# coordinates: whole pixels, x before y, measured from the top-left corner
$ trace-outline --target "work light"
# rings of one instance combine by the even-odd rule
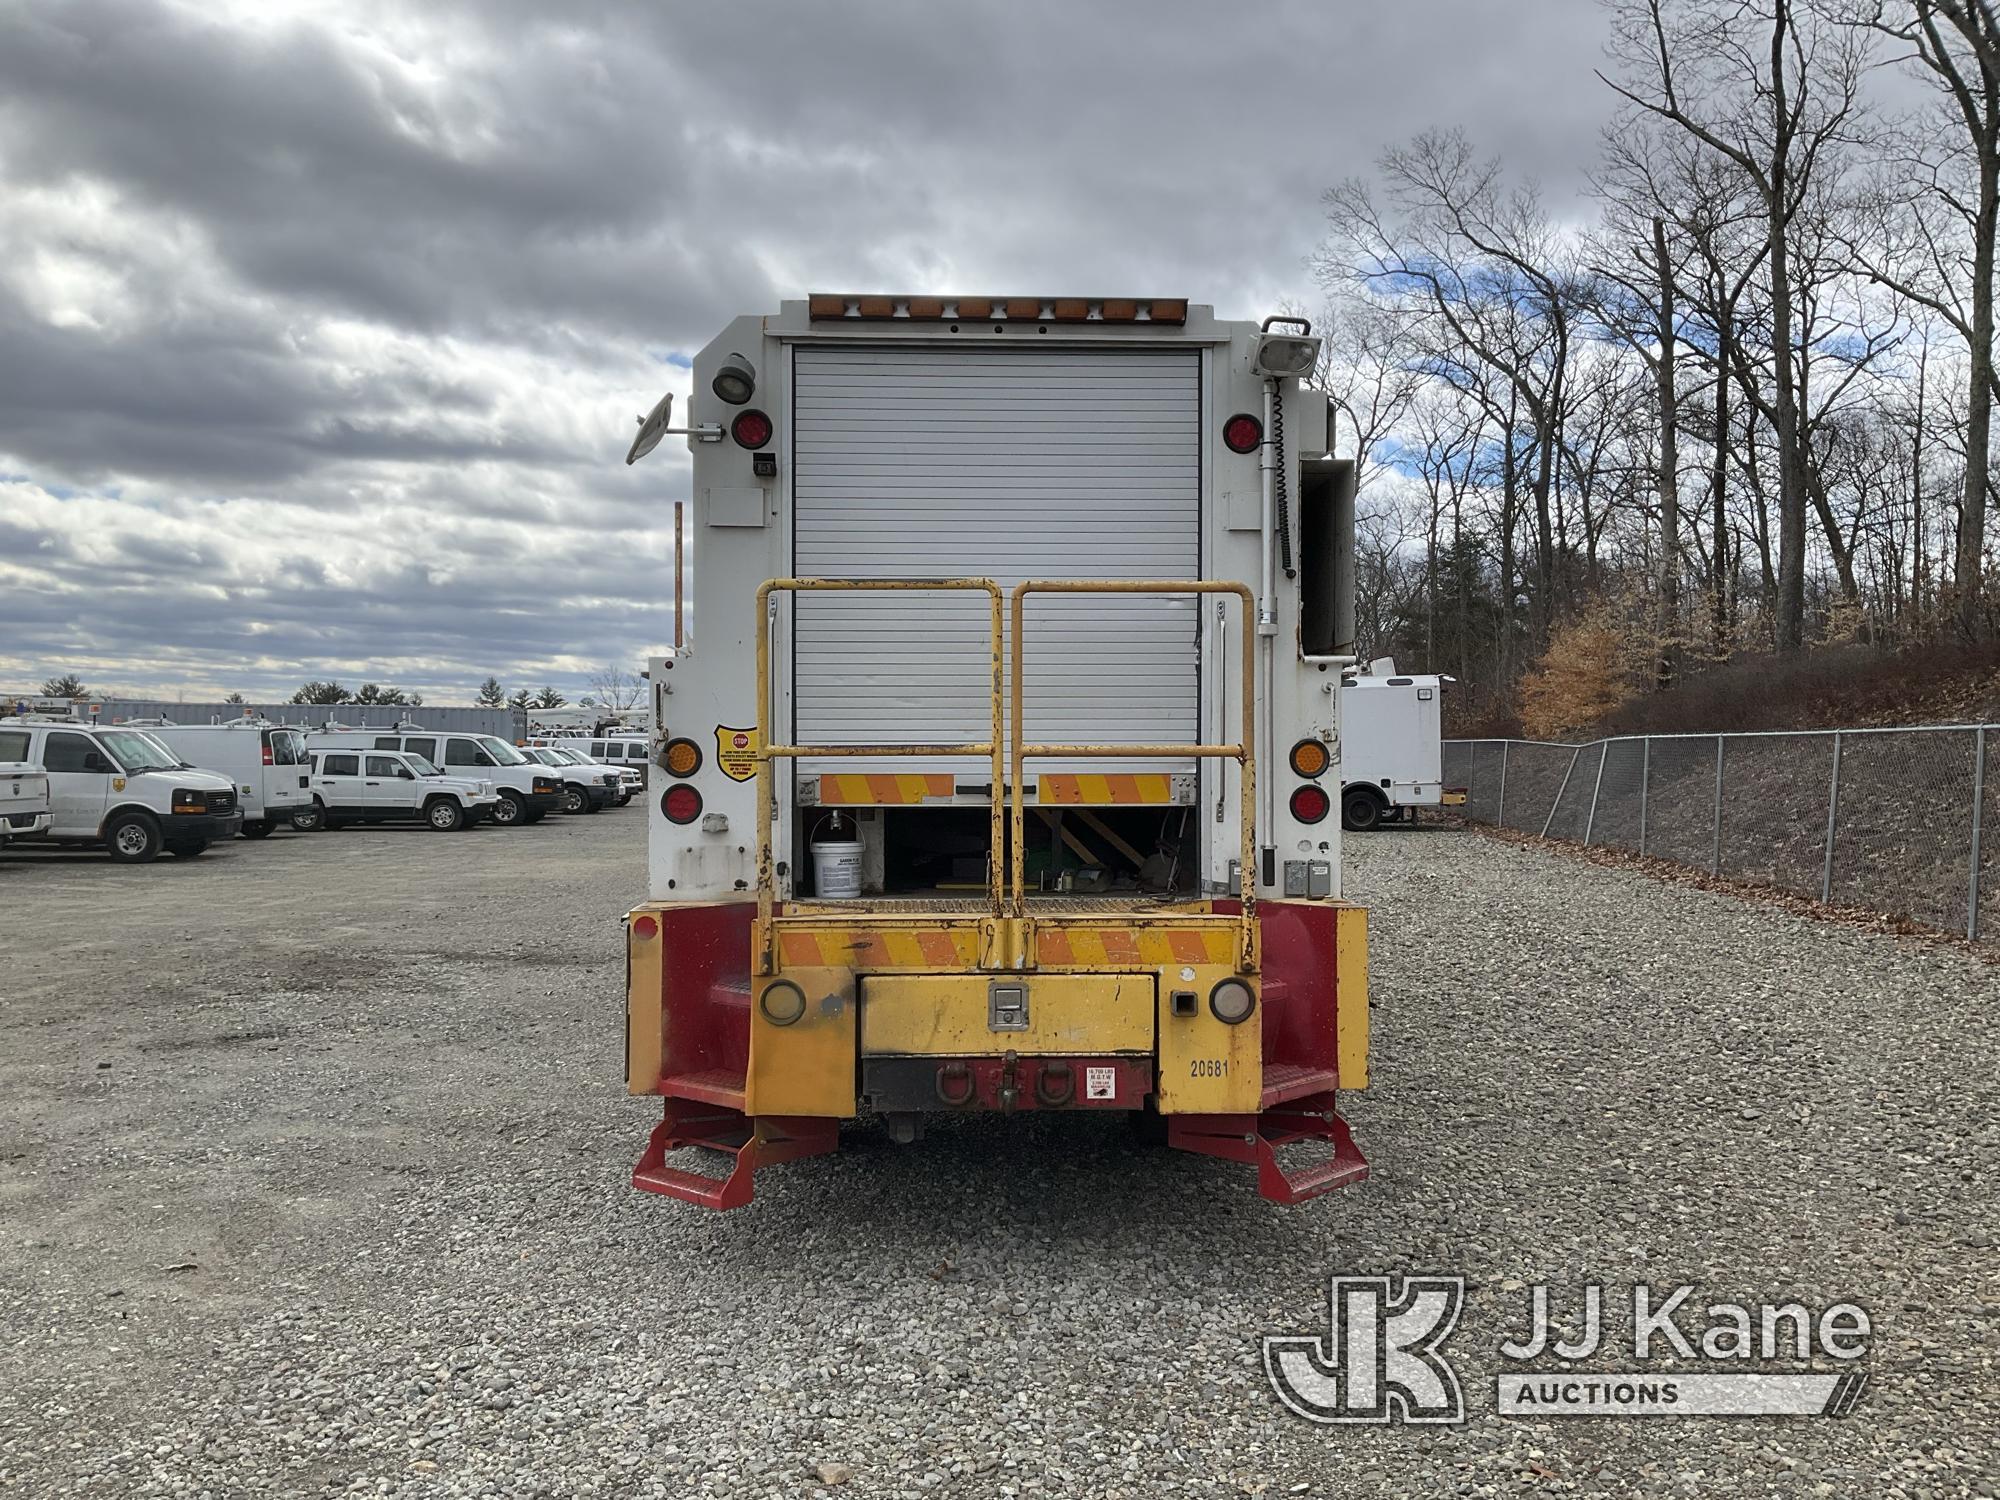
[[[727,404],[739,406],[748,402],[754,393],[756,381],[754,368],[744,355],[733,352],[724,357],[711,382],[711,387],[715,395]]]
[[[1259,376],[1274,377],[1297,376],[1312,371],[1318,357],[1321,342],[1317,338],[1286,334],[1264,333],[1259,338],[1253,361],[1253,372]]]

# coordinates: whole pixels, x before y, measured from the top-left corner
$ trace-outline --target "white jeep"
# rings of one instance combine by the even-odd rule
[[[439,832],[472,827],[493,813],[500,802],[491,781],[448,775],[422,756],[406,752],[320,748],[309,752],[311,804],[292,813],[292,827],[306,832],[349,824],[416,820]]]

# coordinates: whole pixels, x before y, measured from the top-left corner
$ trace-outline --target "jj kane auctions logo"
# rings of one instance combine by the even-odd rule
[[[1866,1374],[1729,1369],[1731,1363],[1830,1360],[1852,1363],[1864,1354],[1873,1329],[1867,1313],[1854,1303],[1836,1303],[1815,1314],[1803,1304],[1718,1302],[1696,1307],[1693,1286],[1681,1285],[1663,1293],[1643,1284],[1630,1288],[1631,1346],[1625,1357],[1607,1351],[1604,1288],[1594,1284],[1582,1289],[1580,1333],[1558,1337],[1547,1285],[1532,1287],[1526,1333],[1501,1341],[1498,1354],[1514,1367],[1549,1358],[1565,1362],[1628,1357],[1635,1367],[1593,1371],[1510,1368],[1495,1378],[1496,1409],[1503,1416],[1602,1415],[1845,1415],[1859,1402]],[[1328,1332],[1324,1335],[1268,1335],[1263,1341],[1265,1372],[1283,1405],[1314,1423],[1454,1424],[1466,1419],[1465,1399],[1458,1372],[1444,1350],[1464,1307],[1465,1281],[1462,1277],[1418,1276],[1404,1278],[1336,1276],[1330,1279]],[[1667,1359],[1694,1362],[1692,1371],[1643,1363]]]

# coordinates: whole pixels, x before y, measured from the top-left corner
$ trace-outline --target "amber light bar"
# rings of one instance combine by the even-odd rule
[[[1186,324],[1187,299],[1045,298],[1025,297],[1005,298],[869,295],[816,293],[809,296],[809,315],[812,320],[1017,321],[1072,323],[1131,323]]]

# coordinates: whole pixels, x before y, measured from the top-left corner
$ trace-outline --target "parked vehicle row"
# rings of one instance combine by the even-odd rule
[[[583,815],[629,802],[639,778],[627,768],[598,762],[571,747],[521,749],[493,735],[431,732],[406,722],[391,729],[303,729],[250,718],[203,726],[144,719],[110,726],[54,715],[0,718],[0,838],[102,846],[119,862],[148,862],[163,851],[187,858],[236,833],[260,839],[285,826],[305,833],[360,823],[415,822],[438,831],[538,823],[552,811]]]

